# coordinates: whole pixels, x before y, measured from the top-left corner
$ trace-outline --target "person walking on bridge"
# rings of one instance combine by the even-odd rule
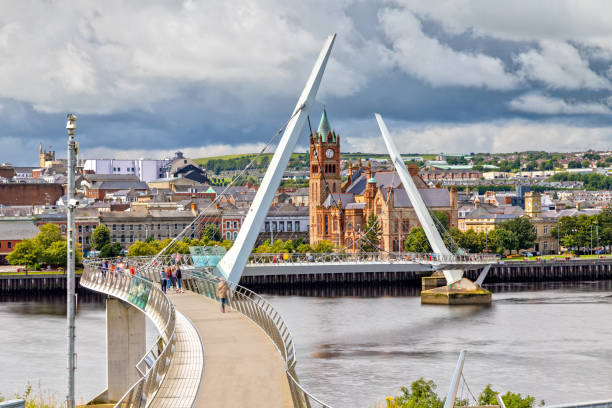
[[[166,283],[166,276],[167,276],[165,271],[162,267],[160,270],[160,280],[161,288],[164,293],[166,293],[166,288],[167,284]]]
[[[222,277],[217,287],[217,291],[216,296],[220,299],[221,305],[221,309],[222,313],[225,313],[225,307],[228,302],[230,294],[230,290],[229,285],[226,279]]]

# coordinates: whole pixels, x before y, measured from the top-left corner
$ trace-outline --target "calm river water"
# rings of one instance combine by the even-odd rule
[[[297,371],[301,381],[316,396],[336,407],[371,407],[420,377],[435,380],[440,394],[445,394],[460,350],[468,350],[464,374],[470,389],[477,394],[489,382],[498,390],[528,393],[549,404],[612,398],[612,281],[571,284],[513,285],[490,286],[495,293],[493,306],[487,307],[464,307],[422,306],[415,288],[336,291],[325,290],[307,294],[335,296],[307,296],[270,294],[266,296],[281,313],[293,333],[298,355]],[[6,396],[22,391],[28,381],[63,398],[65,391],[65,308],[63,296],[59,295],[25,299],[0,297],[0,393]],[[84,400],[103,389],[105,382],[105,325],[104,304],[99,296],[80,301],[77,322],[77,350],[79,354],[77,378],[77,399]]]

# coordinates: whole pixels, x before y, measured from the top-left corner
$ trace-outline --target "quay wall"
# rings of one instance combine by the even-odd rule
[[[0,275],[0,293],[5,292],[27,292],[50,291],[66,291],[67,278],[65,274],[46,274],[44,275]],[[80,275],[75,277],[76,288],[80,288]]]
[[[485,280],[485,284],[491,283],[530,282],[600,280],[612,279],[612,259],[599,259],[595,260],[549,261],[531,261],[498,263],[492,266]],[[420,285],[422,277],[429,276],[432,272],[418,271],[396,271],[378,272],[374,271],[340,272],[325,272],[293,274],[279,272],[280,273],[244,274],[241,280],[241,284],[250,287],[264,288],[277,286],[319,284],[335,284],[400,283]],[[480,273],[480,269],[466,271],[466,276],[475,281]]]
[[[288,269],[286,265],[278,269],[278,273],[244,274],[240,283],[251,288],[263,289],[267,287],[299,287],[352,284],[366,286],[376,284],[391,284],[398,283],[420,287],[422,277],[431,275],[431,271],[362,271],[351,272],[342,267],[342,272],[327,273],[319,269],[318,273],[304,273],[296,274],[281,272]],[[547,261],[531,261],[498,263],[492,266],[485,280],[485,284],[490,283],[537,282],[600,280],[612,280],[612,259],[599,259],[595,260]],[[0,279],[0,293],[7,292],[66,291],[66,274],[26,275],[15,275],[1,274]],[[478,277],[480,270],[465,271],[467,277],[474,280]],[[76,276],[76,287],[80,288],[79,284],[80,276]]]

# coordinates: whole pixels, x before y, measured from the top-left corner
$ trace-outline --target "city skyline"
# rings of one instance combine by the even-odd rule
[[[78,138],[86,157],[162,157],[177,149],[192,157],[254,152],[286,121],[313,58],[328,32],[338,32],[337,52],[332,58],[312,114],[317,118],[324,102],[336,129],[344,136],[345,151],[384,153],[372,114],[377,111],[384,115],[394,136],[407,152],[506,152],[528,150],[570,151],[609,148],[612,144],[611,75],[612,29],[606,18],[612,11],[608,2],[504,2],[491,9],[487,3],[474,1],[457,6],[445,1],[423,3],[410,1],[329,3],[245,2],[239,7],[215,7],[187,1],[177,5],[108,3],[103,10],[93,3],[46,3],[34,2],[6,5],[0,32],[0,43],[5,57],[0,82],[0,141],[5,148],[1,160],[24,166],[36,161],[37,144],[52,145],[62,158],[65,144],[63,128],[66,113],[73,112],[79,116]],[[306,130],[297,143],[301,152],[307,149]],[[41,26],[40,21],[55,21],[51,26]]]

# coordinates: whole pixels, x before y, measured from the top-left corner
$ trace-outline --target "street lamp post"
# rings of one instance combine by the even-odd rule
[[[79,202],[74,198],[75,183],[76,155],[78,147],[74,137],[74,132],[76,128],[76,116],[70,113],[67,117],[67,123],[66,128],[69,136],[68,145],[68,186],[67,197],[68,201],[67,210],[67,222],[68,226],[67,235],[67,317],[68,339],[67,357],[68,361],[68,392],[66,398],[66,408],[75,408],[75,362],[76,358],[75,347],[75,241],[74,232],[75,228],[74,211]]]
[[[590,253],[592,256],[593,252],[593,224],[591,221],[590,228]]]

